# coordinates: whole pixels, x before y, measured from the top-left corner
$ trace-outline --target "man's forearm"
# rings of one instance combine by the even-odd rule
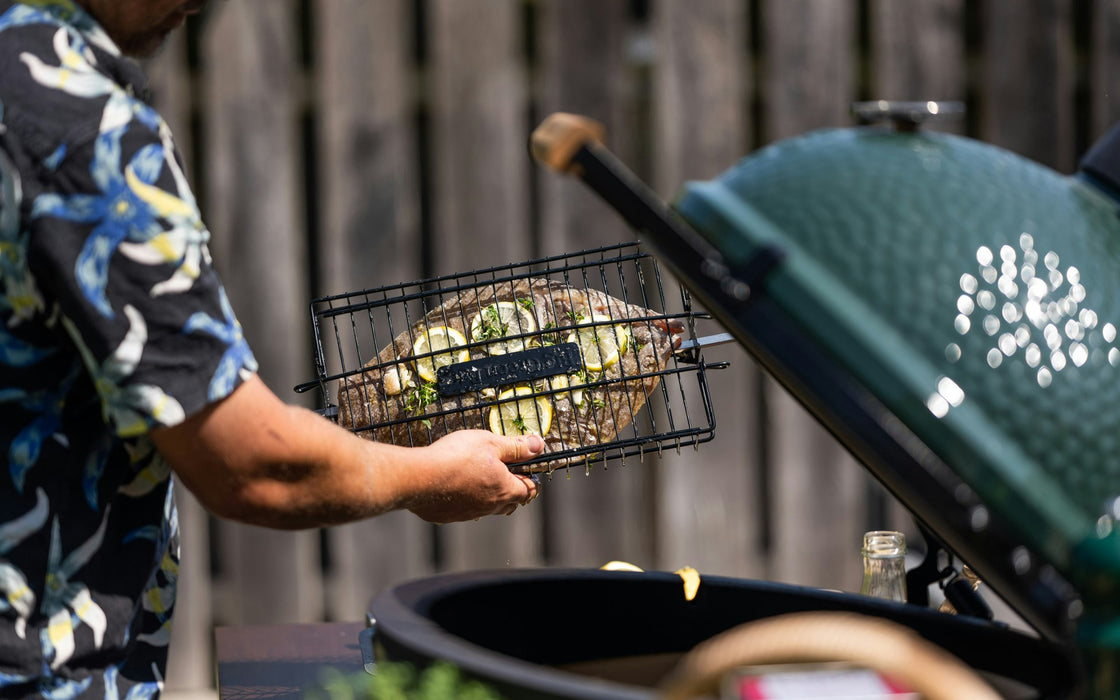
[[[208,510],[221,517],[267,527],[293,529],[328,526],[375,516],[390,510],[408,508],[437,523],[464,519],[505,511],[536,496],[536,486],[510,473],[504,462],[526,459],[544,448],[538,437],[507,438],[480,431],[462,431],[424,448],[406,448],[364,440],[308,410],[284,404],[256,377],[227,397],[175,427],[153,431],[152,440],[184,484]]]

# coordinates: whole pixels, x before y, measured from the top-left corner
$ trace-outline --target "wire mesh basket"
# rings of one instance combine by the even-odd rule
[[[296,386],[297,393],[320,389],[323,413],[363,437],[402,446],[424,446],[455,430],[474,428],[505,434],[540,433],[546,445],[543,455],[512,468],[520,472],[548,472],[563,466],[595,463],[711,441],[715,424],[705,371],[727,363],[706,364],[695,342],[696,318],[689,294],[682,288],[668,296],[657,261],[633,242],[409,283],[319,298],[311,302],[318,379]]]

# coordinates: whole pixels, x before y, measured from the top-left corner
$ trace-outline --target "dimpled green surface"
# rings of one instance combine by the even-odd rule
[[[713,182],[689,184],[675,205],[683,216],[730,257],[747,258],[754,247],[768,239],[789,253],[779,272],[768,280],[769,291],[827,352],[837,357],[978,492],[984,502],[1022,529],[1024,539],[1063,569],[1078,568],[1077,550],[1088,542],[1093,547],[1093,569],[1120,572],[1120,553],[1102,517],[1120,494],[1120,226],[1115,203],[1079,179],[1063,176],[1001,149],[964,138],[931,132],[907,134],[876,128],[820,131],[779,143],[749,156]]]

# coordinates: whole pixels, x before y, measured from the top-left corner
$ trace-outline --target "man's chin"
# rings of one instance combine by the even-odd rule
[[[152,58],[165,44],[170,31],[164,31],[157,34],[146,35],[127,42],[117,44],[123,54],[138,59]]]

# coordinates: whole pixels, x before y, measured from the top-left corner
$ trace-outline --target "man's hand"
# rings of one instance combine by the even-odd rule
[[[535,435],[508,437],[481,430],[463,430],[448,434],[428,447],[418,448],[426,453],[423,460],[427,465],[422,491],[406,508],[428,522],[443,523],[470,520],[493,514],[512,514],[519,505],[526,505],[539,494],[539,484],[530,477],[513,474],[506,465],[527,460],[541,453],[544,447],[543,439]]]

